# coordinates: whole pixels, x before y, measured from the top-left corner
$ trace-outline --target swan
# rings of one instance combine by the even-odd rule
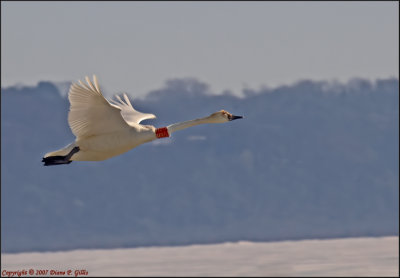
[[[151,125],[141,125],[140,122],[147,119],[153,119],[157,117],[154,114],[142,113],[134,109],[127,95],[123,93],[123,100],[120,96],[116,95],[116,100],[108,100],[103,96],[98,83],[97,77],[93,74],[93,82],[86,76],[86,84],[79,80],[79,84],[72,82],[68,95],[70,106],[68,117],[68,122],[71,129],[76,138],[74,142],[61,149],[51,152],[45,154],[42,160],[44,166],[68,164],[74,161],[102,161],[126,152],[142,144],[161,138],[168,137],[174,132],[200,124],[213,123],[223,123],[242,118],[242,116],[236,116],[224,110],[213,113],[206,117],[173,124],[169,125],[165,127],[157,128]]]

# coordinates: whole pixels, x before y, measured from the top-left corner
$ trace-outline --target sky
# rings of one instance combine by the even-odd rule
[[[397,1],[375,2],[343,2],[217,2],[212,1],[198,2],[107,2],[60,2],[17,2],[1,1],[1,88],[19,84],[34,85],[43,80],[57,82],[74,81],[96,73],[105,94],[127,92],[133,96],[142,96],[152,90],[162,88],[167,79],[193,77],[210,85],[210,92],[219,94],[226,90],[239,94],[245,88],[274,87],[285,84],[291,84],[303,79],[338,81],[345,82],[354,77],[373,79],[399,76],[399,5]]]

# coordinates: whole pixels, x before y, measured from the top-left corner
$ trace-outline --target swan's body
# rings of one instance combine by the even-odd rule
[[[124,100],[117,96],[118,102],[113,100],[109,101],[105,99],[100,90],[96,76],[93,76],[94,84],[86,76],[87,85],[79,81],[80,85],[76,84],[72,84],[69,92],[70,109],[68,117],[69,126],[76,137],[76,141],[62,149],[48,153],[44,156],[43,161],[45,166],[50,165],[67,164],[73,161],[101,161],[124,153],[144,143],[149,142],[164,137],[168,137],[173,132],[196,125],[208,123],[222,123],[243,117],[233,115],[223,110],[212,114],[210,116],[185,122],[173,124],[163,128],[156,128],[150,125],[140,125],[142,120],[155,118],[155,115],[138,112],[132,106],[126,94],[124,94]]]

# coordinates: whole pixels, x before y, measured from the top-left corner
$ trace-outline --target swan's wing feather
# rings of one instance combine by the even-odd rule
[[[122,110],[119,106],[109,103],[102,94],[99,87],[96,76],[93,77],[94,85],[87,76],[86,78],[87,84],[85,84],[79,80],[79,84],[72,83],[68,96],[70,103],[70,108],[68,116],[68,121],[73,134],[78,138],[82,138],[100,134],[115,132],[127,128],[127,123],[121,115]]]
[[[115,96],[118,101],[114,100],[110,101],[121,109],[121,114],[124,119],[129,125],[133,125],[133,126],[138,124],[142,121],[148,119],[153,119],[157,117],[154,114],[144,113],[138,111],[134,109],[127,95],[124,92],[123,96],[124,100],[119,96],[117,95]]]

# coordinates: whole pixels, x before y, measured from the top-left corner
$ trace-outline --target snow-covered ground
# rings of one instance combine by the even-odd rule
[[[78,250],[62,252],[55,252],[7,254],[1,254],[1,265],[2,277],[11,271],[26,271],[25,276],[29,276],[30,271],[37,274],[44,274],[38,270],[47,271],[47,275],[37,276],[53,276],[57,273],[65,272],[65,276],[74,276],[76,270],[81,270],[81,276],[399,276],[399,237],[381,237],[379,238],[357,238],[318,240],[286,241],[261,243],[245,242],[204,245],[195,245],[180,247],[156,247],[102,250]]]

